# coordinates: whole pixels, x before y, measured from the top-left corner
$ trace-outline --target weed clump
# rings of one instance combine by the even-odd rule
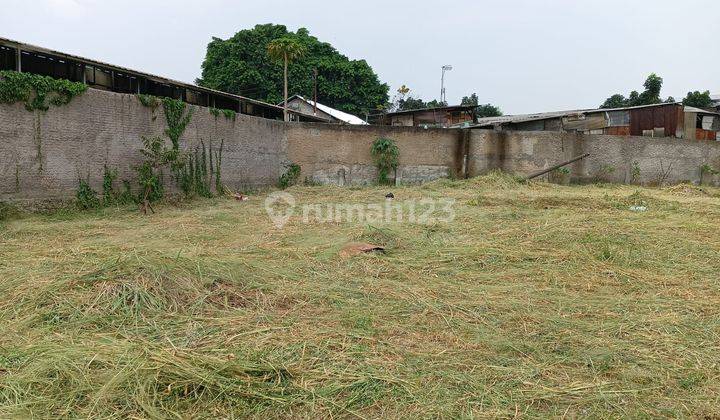
[[[78,188],[76,194],[76,202],[78,207],[82,210],[86,210],[99,208],[101,205],[101,201],[98,197],[98,193],[92,189],[87,180],[79,179],[79,183]]]
[[[11,204],[0,201],[0,222],[16,217],[20,215],[20,211],[16,207]]]
[[[296,184],[297,184],[299,178],[301,173],[301,166],[294,163],[291,163],[288,167],[285,173],[280,176],[278,183],[278,187],[281,189],[285,189]]]

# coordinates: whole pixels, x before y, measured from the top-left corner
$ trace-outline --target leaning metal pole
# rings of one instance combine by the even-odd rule
[[[525,180],[529,180],[540,176],[557,169],[561,167],[565,166],[590,156],[589,152],[584,154],[576,157],[572,159],[543,170],[530,175],[525,178]]]

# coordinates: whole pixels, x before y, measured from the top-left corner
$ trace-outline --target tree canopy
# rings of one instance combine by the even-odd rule
[[[313,98],[313,69],[318,69],[318,101],[334,108],[360,116],[385,105],[388,100],[388,86],[380,81],[377,75],[365,60],[351,60],[337,51],[331,44],[320,41],[303,28],[294,33],[282,25],[266,24],[256,26],[252,29],[242,30],[227,40],[215,38],[208,44],[206,57],[202,65],[202,77],[196,81],[199,85],[276,104],[283,100],[283,79],[282,62],[272,59],[268,54],[268,46],[271,41],[279,39],[292,39],[300,44],[306,52],[303,57],[288,64],[290,93]]]
[[[440,107],[448,105],[446,103],[435,100],[433,100],[426,102],[420,98],[414,97],[410,92],[412,90],[405,85],[402,85],[397,91],[391,102],[384,107],[390,112],[396,112]]]
[[[700,108],[713,108],[713,101],[710,95],[710,91],[706,91],[702,92],[698,91],[688,92],[687,96],[684,98],[683,103],[684,105],[689,106]]]
[[[415,97],[410,93],[411,91],[407,86],[403,85],[398,90],[392,101],[388,106],[387,109],[392,112],[404,111],[420,109],[443,107],[449,105],[445,102],[441,102],[436,99],[426,102],[420,98]],[[503,115],[499,107],[489,104],[480,105],[477,93],[474,93],[469,96],[462,97],[461,105],[477,105],[476,112],[479,117],[490,117]]]
[[[503,114],[499,107],[495,106],[491,104],[479,104],[479,99],[477,93],[473,93],[469,96],[462,97],[461,105],[476,105],[476,114],[478,118],[491,117],[502,116]]]
[[[664,102],[674,102],[674,98],[670,97],[667,100],[663,101],[660,95],[663,83],[663,79],[654,73],[652,73],[647,78],[644,84],[644,90],[641,94],[637,91],[632,91],[627,98],[621,94],[615,94],[609,97],[600,107],[605,109],[657,104]]]
[[[268,53],[272,59],[282,62],[286,59],[292,61],[301,58],[305,55],[306,51],[305,47],[294,38],[286,37],[273,40],[268,44],[267,49]]]

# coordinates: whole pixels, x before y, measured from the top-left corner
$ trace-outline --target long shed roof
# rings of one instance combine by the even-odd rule
[[[220,96],[228,97],[257,105],[263,107],[270,108],[277,111],[283,111],[281,107],[261,101],[243,96],[220,91],[201,86],[164,77],[124,67],[103,62],[38,46],[0,37],[0,44],[9,47],[25,51],[48,54],[57,57],[89,65],[118,71],[135,76],[140,76],[158,82],[162,83],[190,89],[201,92],[210,93]]]

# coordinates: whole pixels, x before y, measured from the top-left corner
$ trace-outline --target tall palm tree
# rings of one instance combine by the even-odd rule
[[[287,108],[288,94],[288,65],[289,61],[298,59],[305,55],[306,49],[300,42],[292,38],[284,37],[272,41],[269,43],[267,48],[269,56],[273,59],[284,62],[284,120],[288,122],[288,112]]]

